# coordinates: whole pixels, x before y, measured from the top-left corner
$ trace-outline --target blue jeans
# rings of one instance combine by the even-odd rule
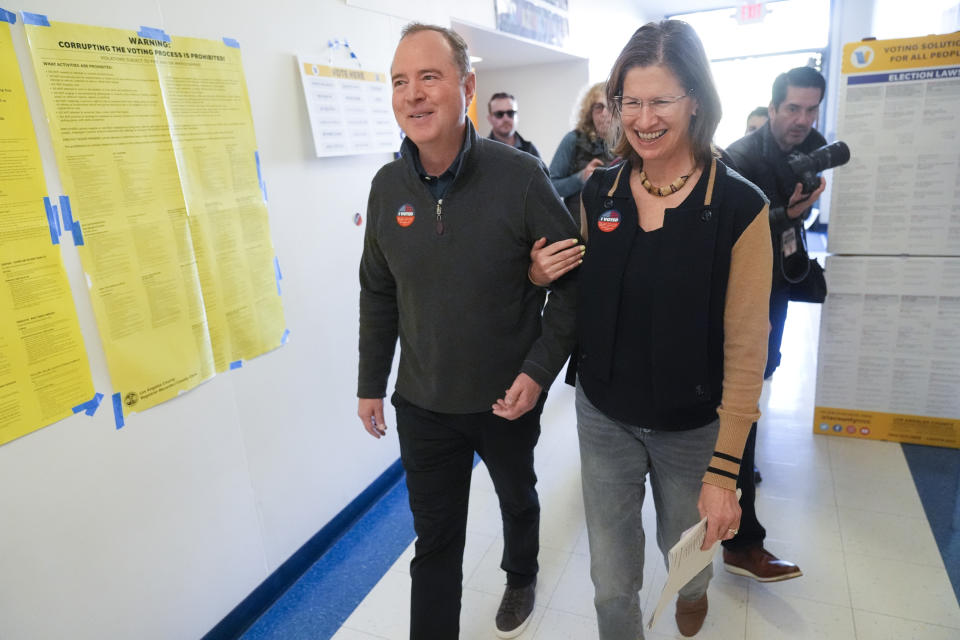
[[[600,640],[636,640],[643,637],[643,624],[639,598],[643,577],[645,537],[641,517],[646,475],[650,474],[657,519],[657,542],[666,563],[669,551],[685,530],[700,520],[697,505],[704,475],[715,447],[719,426],[716,420],[703,427],[684,431],[660,431],[631,426],[609,418],[591,404],[578,383],[576,400],[582,483]],[[708,566],[679,591],[680,598],[696,600],[705,593],[712,574],[712,566]]]

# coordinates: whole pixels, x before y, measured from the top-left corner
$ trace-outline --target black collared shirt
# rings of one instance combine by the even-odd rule
[[[514,132],[515,140],[513,147],[530,154],[538,158],[541,158],[538,150],[532,142],[523,138],[518,132]],[[489,139],[506,144],[496,138],[491,130],[491,132],[488,137]]]
[[[437,201],[442,199],[459,172],[464,155],[471,147],[470,137],[465,132],[464,139],[459,152],[449,167],[440,176],[430,176],[423,167],[416,144],[406,136],[401,146],[401,154],[413,161],[414,168],[420,178],[427,186],[433,196]]]

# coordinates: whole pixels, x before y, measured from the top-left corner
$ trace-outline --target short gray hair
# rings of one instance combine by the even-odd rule
[[[462,37],[453,30],[435,25],[430,25],[417,22],[411,22],[404,27],[401,33],[401,41],[408,36],[417,33],[425,31],[433,31],[441,34],[450,46],[453,53],[453,63],[457,67],[460,79],[463,80],[470,74],[470,65],[468,47]]]

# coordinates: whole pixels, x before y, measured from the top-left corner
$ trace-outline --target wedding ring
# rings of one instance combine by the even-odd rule
[[[727,531],[732,534],[735,535],[738,533],[738,529],[728,529]]]

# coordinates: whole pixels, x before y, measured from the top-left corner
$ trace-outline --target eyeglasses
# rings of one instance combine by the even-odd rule
[[[600,103],[594,103],[591,107],[591,111],[594,113],[600,113],[608,109],[607,108],[606,104]]]
[[[496,119],[500,119],[506,116],[512,119],[516,116],[518,110],[499,110],[497,111],[493,111],[492,114]]]
[[[656,115],[664,115],[670,112],[676,105],[681,100],[688,97],[688,94],[677,96],[666,96],[643,100],[627,96],[615,96],[614,100],[621,112],[630,115],[637,114],[641,112],[645,103]]]

